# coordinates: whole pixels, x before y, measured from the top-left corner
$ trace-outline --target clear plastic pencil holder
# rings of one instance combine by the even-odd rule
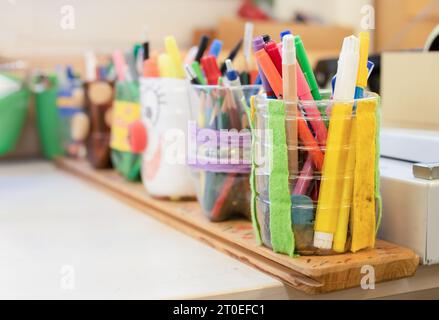
[[[326,255],[369,248],[374,246],[376,232],[381,216],[381,203],[379,191],[379,146],[378,142],[380,121],[379,97],[372,93],[365,93],[364,98],[345,102],[331,100],[287,102],[280,100],[267,99],[264,95],[255,96],[252,105],[253,142],[252,181],[255,190],[252,196],[252,215],[258,240],[274,251],[290,255]],[[322,92],[323,98],[329,94]]]
[[[206,216],[212,221],[223,221],[235,215],[239,215],[250,218],[250,194],[249,176],[251,169],[251,134],[248,117],[250,96],[257,94],[261,90],[261,86],[254,85],[234,87],[222,86],[211,86],[193,85],[191,92],[191,127],[189,139],[188,160],[193,174],[198,200]]]
[[[149,193],[154,196],[173,199],[192,198],[196,196],[192,181],[190,171],[186,163],[186,144],[188,133],[188,123],[190,118],[189,101],[189,84],[187,80],[170,78],[142,78],[140,82],[141,118],[146,129],[147,141],[142,157],[142,166],[141,170],[142,182]]]

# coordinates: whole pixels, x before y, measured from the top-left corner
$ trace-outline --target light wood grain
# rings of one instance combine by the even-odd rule
[[[113,170],[94,170],[85,162],[61,158],[57,160],[57,166],[85,179],[110,192],[119,199],[144,211],[165,223],[241,261],[274,277],[295,288],[310,294],[325,293],[359,286],[362,278],[361,268],[366,265],[374,267],[376,283],[413,276],[419,264],[419,257],[412,251],[384,241],[377,241],[375,249],[324,257],[315,256],[292,259],[285,255],[277,254],[266,248],[256,245],[251,223],[245,220],[239,219],[218,223],[212,223],[204,216],[198,203],[192,201],[184,202],[174,202],[151,198],[140,183],[127,182]]]

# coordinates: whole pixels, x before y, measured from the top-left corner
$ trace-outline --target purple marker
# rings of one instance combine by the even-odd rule
[[[275,96],[266,78],[259,65],[258,64],[258,68],[259,74],[261,78],[264,89],[266,91],[267,97],[271,97]],[[259,51],[265,47],[265,43],[262,37],[258,36],[253,39],[253,48],[255,52]]]

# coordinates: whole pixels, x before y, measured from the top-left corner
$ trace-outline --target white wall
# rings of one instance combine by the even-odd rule
[[[115,48],[126,47],[130,44],[141,39],[144,25],[149,25],[153,45],[161,48],[164,36],[171,34],[176,36],[179,43],[182,47],[190,45],[193,28],[215,26],[218,18],[225,15],[234,15],[240,2],[236,0],[0,0],[0,54],[19,53],[23,54],[66,53],[82,52],[86,48],[92,48],[98,51],[108,51]],[[75,10],[75,30],[63,30],[60,26],[62,15],[60,11],[64,5],[72,5]]]
[[[274,12],[277,17],[282,20],[287,20],[291,18],[293,10],[298,10],[312,12],[322,17],[326,22],[340,25],[353,26],[358,32],[360,29],[360,24],[362,16],[361,11],[362,6],[373,3],[373,0],[301,0],[276,0]]]
[[[113,49],[128,47],[131,43],[142,39],[142,31],[145,24],[149,24],[153,47],[162,48],[163,37],[169,34],[175,35],[181,47],[186,47],[190,44],[193,27],[214,27],[219,17],[235,15],[241,0],[0,0],[0,55],[10,55],[16,53],[26,55],[30,54],[79,53],[91,48],[99,52],[107,52]],[[280,18],[289,19],[294,9],[310,10],[324,17],[328,22],[358,27],[360,19],[360,9],[362,4],[371,2],[368,0],[276,0],[275,12]],[[62,15],[60,9],[66,5],[72,5],[75,10],[75,30],[63,30],[60,26]]]

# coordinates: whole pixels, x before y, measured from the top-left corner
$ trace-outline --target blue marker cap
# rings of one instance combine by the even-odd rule
[[[70,65],[69,64],[66,68],[66,73],[69,80],[71,80],[75,79],[75,75],[73,69],[74,68]]]
[[[262,79],[260,74],[258,73],[257,77],[255,81],[256,86],[257,85],[261,85],[262,83]]]
[[[282,40],[285,35],[292,34],[290,30],[285,30],[281,32],[280,35],[280,39]]]
[[[218,57],[222,49],[223,43],[223,42],[217,39],[214,39],[210,47],[209,54],[214,56],[217,57]]]
[[[228,58],[225,62],[227,73],[226,71],[226,76],[229,81],[234,81],[239,78],[239,73],[233,68],[232,61],[229,59]]]

